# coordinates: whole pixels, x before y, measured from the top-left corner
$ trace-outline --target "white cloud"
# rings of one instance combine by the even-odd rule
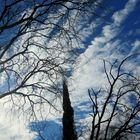
[[[125,50],[127,44],[131,45],[131,44],[122,40],[121,38],[117,37],[121,31],[121,27],[117,26],[119,25],[124,21],[129,14],[131,12],[132,12],[136,4],[137,0],[129,0],[126,4],[123,10],[118,11],[114,13],[115,14],[111,17],[113,18],[113,23],[108,25],[105,25],[102,29],[102,31],[100,35],[94,38],[94,39],[91,43],[91,44],[84,53],[80,55],[79,59],[77,61],[77,65],[75,68],[75,70],[70,82],[71,82],[72,99],[74,106],[78,106],[78,108],[76,108],[77,118],[79,115],[81,110],[83,116],[84,116],[84,112],[83,110],[85,109],[85,115],[88,108],[83,108],[83,106],[79,104],[81,103],[85,103],[89,101],[87,90],[91,88],[95,89],[103,88],[107,89],[108,85],[107,84],[107,79],[104,72],[103,63],[103,59],[113,62],[115,59],[119,59],[120,61],[128,55],[132,53],[129,49],[129,51]],[[133,63],[130,59],[126,64],[126,69],[130,70],[136,70],[140,67],[136,67],[136,63]],[[104,101],[105,97],[101,95],[100,98],[100,102]],[[139,45],[139,41],[134,42],[134,46],[138,46]],[[123,102],[127,103],[127,98],[126,98],[122,100],[124,101]],[[109,117],[105,114],[105,118]],[[125,53],[124,55],[122,51],[122,49]],[[109,106],[108,109],[112,109]]]
[[[124,9],[117,12],[112,17],[114,21],[114,23],[107,25],[103,27],[101,35],[95,38],[92,42],[92,43],[84,53],[80,55],[79,59],[77,60],[79,64],[78,65],[75,69],[74,73],[72,77],[73,80],[71,84],[72,85],[70,90],[75,90],[72,94],[72,98],[75,105],[79,104],[83,101],[87,101],[90,99],[87,95],[87,89],[93,87],[93,88],[104,87],[106,86],[106,77],[104,73],[103,67],[103,63],[102,59],[106,59],[111,61],[116,58],[123,58],[123,56],[119,53],[118,48],[120,48],[119,43],[120,45],[120,41],[119,39],[113,42],[109,41],[113,38],[119,33],[119,29],[116,25],[120,24],[128,15],[133,9],[136,3],[136,0],[130,0],[126,5]],[[9,117],[7,118],[3,116],[7,116],[3,109],[2,110],[1,108],[0,114],[1,112],[0,121],[0,139],[8,140],[13,139],[18,140],[22,140],[27,139],[25,140],[30,140],[33,138],[32,135],[28,134],[28,131],[25,126],[24,121],[23,122],[18,120],[16,115],[12,117],[15,119],[13,121],[9,120]],[[36,53],[39,57],[43,57],[44,59],[45,53],[41,49],[39,54],[38,55],[38,51],[32,47],[30,47],[30,50]],[[82,34],[87,34],[83,37],[89,35],[91,27],[89,27],[88,30],[85,29]],[[36,80],[39,80],[37,79],[32,78],[28,81],[31,83]],[[139,40],[134,43],[135,47],[139,45]],[[61,104],[59,101],[56,104],[62,105]],[[52,115],[51,118],[52,118],[56,117]],[[39,55],[42,53],[44,55]],[[0,106],[2,109],[2,104]],[[19,69],[17,68],[15,67],[15,69]],[[19,126],[16,125],[19,124]],[[83,109],[82,107],[81,110]],[[4,121],[7,120],[6,122]]]
[[[0,139],[3,140],[30,140],[34,137],[33,134],[29,133],[29,131],[26,127],[25,122],[26,122],[24,118],[23,117],[19,118],[18,119],[18,114],[17,116],[15,112],[14,114],[10,112],[8,108],[7,109],[1,104],[0,103],[1,108],[0,109],[0,115],[1,113],[0,118]]]
[[[133,45],[135,46],[133,47],[140,47],[140,40],[136,40]]]
[[[119,32],[118,28],[116,28],[116,26],[114,24],[113,22],[113,24],[104,26],[103,29],[102,33],[105,38],[107,39],[106,42],[115,37]]]
[[[130,52],[134,53],[138,53],[139,52],[140,44],[140,40],[136,39],[131,45],[132,45],[132,51]]]
[[[122,10],[118,11],[113,14],[112,18],[114,21],[114,23],[118,25],[122,23],[127,17],[130,13],[131,12],[132,12],[135,6],[138,1],[139,0],[129,0],[125,6],[126,7]]]

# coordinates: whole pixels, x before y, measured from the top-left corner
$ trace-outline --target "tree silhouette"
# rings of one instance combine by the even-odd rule
[[[26,107],[29,106],[29,113],[31,116],[35,116],[35,106],[39,106],[47,103],[47,106],[50,105],[55,109],[56,109],[52,102],[47,99],[47,95],[52,93],[52,96],[56,97],[61,91],[58,86],[61,78],[61,69],[63,69],[64,65],[69,65],[73,64],[77,55],[75,50],[79,45],[80,38],[79,29],[79,24],[84,18],[88,18],[94,15],[96,16],[96,7],[102,8],[101,3],[95,0],[84,0],[80,1],[74,0],[55,0],[51,1],[47,0],[4,0],[1,1],[0,14],[0,38],[2,38],[0,41],[0,68],[1,82],[2,88],[0,95],[0,99],[5,98],[12,102],[15,107],[18,107],[22,110],[26,110],[28,112]]]
[[[83,26],[81,21],[87,22],[90,18],[94,19],[93,16],[98,17],[97,10],[98,8],[103,9],[100,2],[96,0],[26,0],[2,0],[0,10],[0,77],[0,82],[1,88],[0,95],[0,99],[6,99],[5,103],[10,102],[12,105],[12,109],[14,108],[21,111],[20,113],[24,113],[28,114],[35,119],[38,119],[38,113],[40,112],[39,116],[43,117],[42,112],[45,114],[41,109],[48,106],[58,111],[58,110],[54,103],[56,97],[57,99],[61,93],[60,83],[61,79],[61,71],[68,65],[72,66],[77,56],[77,51],[75,50],[79,47],[79,43],[81,40],[81,36],[80,31],[82,30]],[[63,86],[63,93],[64,97],[63,104],[64,114],[63,119],[64,131],[64,140],[70,139],[77,139],[77,138],[74,126],[73,110],[70,104],[69,95],[66,83],[64,81]],[[47,96],[52,96],[53,98],[51,101]],[[66,124],[68,119],[70,125]],[[80,23],[81,27],[78,27]],[[70,137],[69,132],[71,135]]]
[[[65,79],[63,82],[63,112],[64,110],[63,115],[63,119],[62,117],[63,125],[63,140],[77,140],[76,129],[75,131],[74,120],[74,111],[71,105],[71,101],[70,100],[68,88]]]
[[[119,65],[117,61],[116,61],[112,64],[109,62],[104,61],[104,68],[105,72],[109,85],[108,90],[102,89],[98,91],[92,90],[94,89],[88,90],[88,92],[89,96],[93,105],[92,104],[93,109],[91,130],[90,139],[91,140],[114,140],[135,139],[139,139],[140,129],[139,130],[140,124],[140,115],[139,117],[140,109],[140,92],[139,88],[140,86],[140,82],[137,76],[133,73],[128,72],[128,70],[124,70],[123,66],[126,61],[135,56],[139,54],[136,54],[129,56],[123,60]],[[110,70],[107,69],[106,63],[109,63],[110,67]],[[100,103],[100,99],[102,95],[104,97]]]

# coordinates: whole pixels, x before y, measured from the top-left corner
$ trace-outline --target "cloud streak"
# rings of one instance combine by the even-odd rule
[[[80,113],[84,111],[80,112],[80,103],[83,102],[88,102],[89,98],[87,93],[87,89],[92,88],[96,89],[103,88],[107,89],[107,79],[104,72],[103,63],[103,59],[107,60],[111,62],[112,62],[117,59],[121,61],[124,58],[133,52],[130,48],[128,50],[128,47],[133,45],[133,41],[132,44],[129,43],[120,38],[119,35],[121,32],[123,26],[126,26],[122,24],[126,21],[125,20],[129,17],[129,15],[134,9],[138,1],[136,0],[129,0],[125,5],[124,9],[118,11],[113,14],[112,18],[113,20],[111,24],[105,25],[103,26],[101,34],[95,37],[84,53],[79,56],[77,63],[74,73],[71,79],[71,90],[73,91],[72,95],[72,99],[73,103],[75,106],[79,106],[79,109],[76,110],[77,116],[78,117]],[[138,67],[137,64],[130,60],[126,65],[126,69],[130,70],[139,69],[139,65]],[[138,40],[134,44],[135,47],[140,45]],[[100,101],[104,99],[104,95],[100,97]],[[85,108],[85,113],[86,113],[87,108]],[[81,106],[82,109],[84,107],[82,106]],[[140,51],[139,48],[138,51]]]
[[[104,26],[100,35],[94,38],[91,44],[83,54],[81,54],[77,61],[78,65],[75,68],[73,76],[71,78],[73,79],[71,85],[75,86],[71,86],[72,96],[72,100],[75,106],[80,105],[78,109],[84,112],[87,108],[84,108],[84,104],[80,104],[84,101],[85,103],[89,101],[89,99],[87,95],[87,89],[93,87],[97,88],[101,86],[105,87],[107,80],[104,74],[103,65],[102,59],[106,59],[112,61],[117,58],[124,58],[124,56],[122,53],[123,48],[127,47],[125,43],[121,43],[122,41],[121,39],[117,37],[119,34],[121,30],[121,25],[122,25],[124,21],[134,9],[136,4],[137,0],[129,0],[123,9],[114,13],[112,17],[113,21],[113,23]],[[0,133],[0,139],[9,140],[9,139],[22,140],[26,139],[27,140],[33,139],[34,138],[30,135],[25,127],[24,123],[20,123],[20,129],[18,132],[18,128],[16,124],[19,123],[15,115],[14,118],[15,119],[11,124],[9,118],[7,118],[7,122],[5,122],[5,118],[2,117],[6,115],[3,109],[1,109],[0,128],[1,132]],[[90,29],[91,29],[90,25],[89,27],[85,29],[82,33],[83,34],[87,34],[83,37],[85,37],[91,33]],[[135,48],[138,48],[140,44],[138,40],[134,43]],[[29,83],[35,81],[33,77]],[[40,49],[39,57],[40,57],[42,52]],[[78,110],[76,110],[77,114],[80,113]],[[31,50],[35,52],[37,50]],[[56,103],[60,105],[60,102]],[[130,53],[128,49],[128,54]],[[44,81],[46,80],[44,77]],[[85,115],[85,117],[89,117],[87,116]],[[55,119],[55,116],[54,118],[51,119]],[[33,49],[32,46],[31,49]]]

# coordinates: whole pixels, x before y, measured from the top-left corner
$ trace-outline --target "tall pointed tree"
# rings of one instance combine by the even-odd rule
[[[71,101],[70,100],[68,88],[66,82],[66,80],[63,80],[63,112],[64,110],[63,115],[63,120],[62,118],[63,124],[63,140],[77,140],[77,137],[74,125],[74,111],[71,105]]]

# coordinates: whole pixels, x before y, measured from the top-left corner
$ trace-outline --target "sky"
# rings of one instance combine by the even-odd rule
[[[93,88],[97,89],[102,86],[106,85],[107,80],[103,71],[103,59],[113,62],[116,58],[120,61],[129,55],[140,52],[140,21],[139,17],[140,9],[140,0],[119,0],[115,1],[106,1],[106,6],[111,7],[112,12],[108,17],[101,21],[99,20],[92,21],[95,28],[95,30],[91,30],[90,22],[85,26],[81,27],[81,34],[82,40],[81,47],[82,45],[82,50],[76,61],[75,67],[72,74],[69,78],[69,84],[70,88],[69,89],[71,94],[72,104],[75,109],[75,113],[76,119],[82,120],[83,119],[88,118],[87,114],[89,110],[86,111],[85,105],[88,105],[89,101],[87,91],[89,88]],[[33,140],[35,136],[34,135],[36,130],[32,129],[30,130],[25,118],[23,116],[19,118],[17,117],[16,113],[10,115],[9,109],[3,107],[3,103],[1,100],[0,105],[0,139],[9,140]],[[137,73],[140,69],[140,64],[138,60],[139,56],[127,62],[126,69],[133,70]],[[58,117],[54,116],[49,118],[50,119],[50,123],[56,127],[59,122],[61,115]]]

